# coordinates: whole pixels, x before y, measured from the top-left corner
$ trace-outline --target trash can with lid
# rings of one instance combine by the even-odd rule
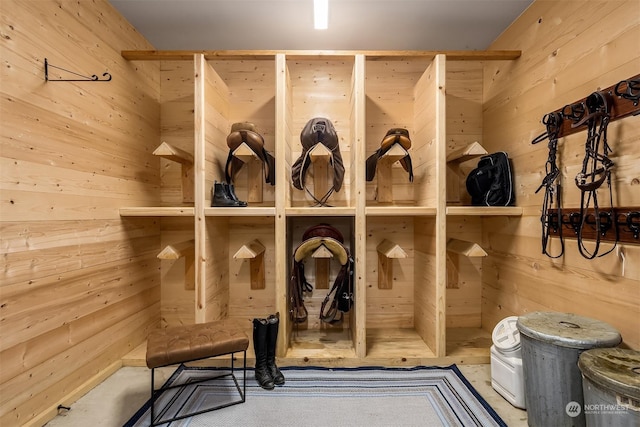
[[[578,365],[583,377],[584,412],[587,427],[623,427],[640,426],[640,352],[635,350],[615,348],[600,348],[585,351],[580,355]]]
[[[588,349],[603,347],[615,347],[622,341],[618,331],[605,322],[573,314],[552,312],[534,312],[519,317],[517,323],[520,334],[525,390],[525,401],[529,426],[533,427],[564,426],[584,426],[582,379],[577,364],[580,353]]]
[[[493,388],[510,403],[514,406],[523,409],[525,408],[524,385],[520,339],[520,335],[516,325],[518,316],[510,316],[500,321],[493,330],[492,335],[492,340],[493,344],[490,349],[491,359],[491,383]]]

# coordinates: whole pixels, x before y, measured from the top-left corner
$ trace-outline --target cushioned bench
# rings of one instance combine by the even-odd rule
[[[244,402],[246,390],[246,352],[250,340],[244,332],[226,321],[217,321],[206,323],[171,327],[152,331],[148,337],[147,343],[146,362],[151,371],[151,426],[159,425]],[[169,389],[190,387],[195,384],[229,376],[232,378],[241,399],[185,414],[179,413],[172,418],[155,420],[155,403],[160,396]],[[164,386],[156,390],[154,384],[155,368],[190,362],[224,355],[230,355],[230,372],[182,384]],[[243,385],[242,390],[234,373],[234,360],[233,353],[243,352]]]

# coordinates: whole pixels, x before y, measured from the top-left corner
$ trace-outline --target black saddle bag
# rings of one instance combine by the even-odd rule
[[[506,152],[497,152],[481,157],[476,168],[471,171],[467,177],[466,182],[466,188],[471,197],[471,204],[477,206],[507,206],[515,204],[515,198],[511,162]]]

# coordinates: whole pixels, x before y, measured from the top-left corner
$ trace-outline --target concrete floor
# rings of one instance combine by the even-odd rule
[[[149,397],[150,377],[150,371],[145,367],[123,367],[73,404],[69,411],[62,410],[58,416],[45,425],[48,427],[120,427],[138,410]],[[494,409],[510,427],[527,426],[526,411],[515,408],[491,388],[490,364],[484,365],[459,365],[458,367],[473,386]],[[157,384],[161,385],[173,373],[174,368],[165,368],[156,371]]]

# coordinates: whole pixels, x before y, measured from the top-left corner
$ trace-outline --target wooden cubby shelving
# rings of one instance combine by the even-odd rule
[[[281,364],[325,364],[331,366],[440,364],[489,362],[490,332],[481,328],[481,274],[483,257],[458,256],[456,289],[447,285],[447,243],[454,239],[469,241],[491,253],[482,242],[482,222],[487,218],[522,215],[521,207],[485,208],[467,206],[460,187],[446,186],[452,179],[448,162],[460,162],[483,151],[476,131],[474,141],[457,133],[451,118],[457,110],[481,123],[482,113],[470,100],[482,99],[481,60],[509,60],[517,58],[517,52],[321,52],[257,51],[245,52],[126,52],[122,55],[129,60],[166,61],[165,74],[175,73],[192,63],[192,78],[173,79],[171,90],[193,100],[193,139],[179,144],[193,159],[193,206],[120,207],[121,216],[192,216],[195,257],[195,288],[174,301],[163,302],[163,311],[191,311],[195,323],[228,317],[250,330],[252,318],[280,312],[281,324],[277,352]],[[339,268],[331,258],[311,257],[306,271],[311,282],[319,284],[305,301],[310,316],[306,324],[293,325],[288,316],[288,283],[292,255],[306,227],[322,222],[330,223],[343,233],[346,245],[355,260],[354,305],[340,325],[325,325],[318,318],[319,307]],[[245,208],[211,208],[211,186],[225,179],[221,168],[229,152],[225,140],[233,122],[252,122],[265,139],[265,148],[276,157],[276,186],[263,185],[261,194]],[[315,206],[311,196],[291,185],[291,166],[301,154],[300,131],[313,116],[331,118],[338,134],[345,167],[343,187],[329,198],[330,207]],[[387,129],[395,127],[408,128],[412,141],[413,183],[397,161],[403,152],[380,163],[387,169],[373,183],[365,180],[365,158],[377,149]],[[315,176],[307,175],[309,190],[320,197],[333,178],[333,171],[320,158]],[[248,201],[254,172],[239,172],[234,183],[239,199]],[[259,259],[260,269],[241,259]],[[248,242],[259,242],[259,251],[251,251]],[[448,84],[449,73],[457,77]],[[447,205],[451,195],[456,204]]]

